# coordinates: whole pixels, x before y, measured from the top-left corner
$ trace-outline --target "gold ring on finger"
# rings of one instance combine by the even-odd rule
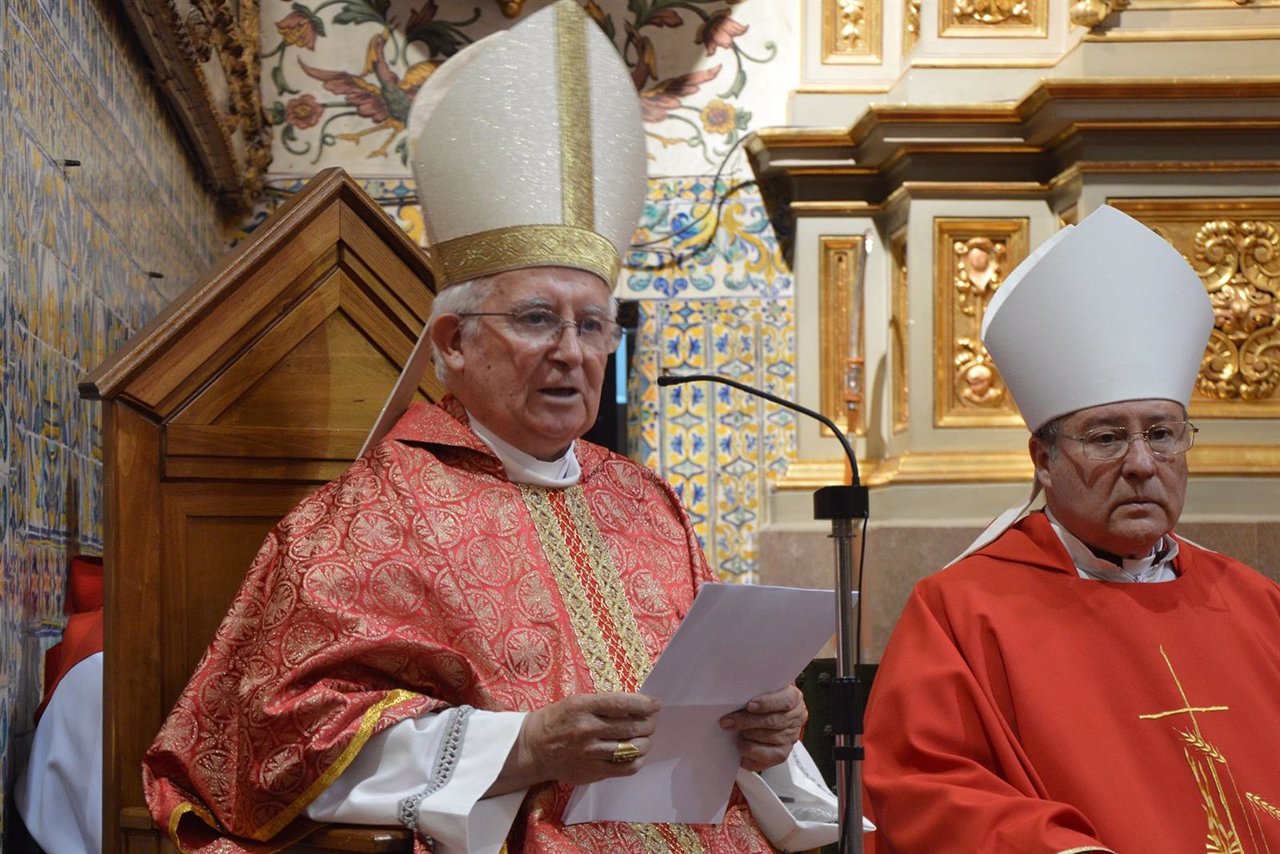
[[[616,763],[627,763],[633,761],[638,758],[641,754],[640,750],[630,741],[620,741],[612,753],[610,761]]]

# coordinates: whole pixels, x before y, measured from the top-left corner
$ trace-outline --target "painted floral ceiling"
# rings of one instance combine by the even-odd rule
[[[271,174],[297,177],[334,164],[367,176],[407,175],[406,127],[409,108],[420,85],[450,56],[481,37],[512,24],[494,3],[478,0],[262,0],[262,81],[264,106],[276,130]],[[584,0],[583,7],[618,47],[639,93],[650,141],[652,175],[693,175],[714,173],[750,128],[785,122],[786,95],[795,84],[788,76],[794,64],[797,25],[786,18],[792,5],[756,0]],[[547,5],[548,0],[531,0],[524,5],[523,16]],[[730,172],[741,162],[735,153]]]

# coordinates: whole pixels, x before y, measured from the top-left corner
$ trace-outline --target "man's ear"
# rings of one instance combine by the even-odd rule
[[[443,359],[448,369],[453,373],[460,373],[464,367],[465,359],[462,348],[463,318],[452,314],[442,314],[435,318],[429,332],[431,340],[439,357]]]
[[[1048,465],[1049,458],[1053,452],[1049,448],[1043,441],[1033,434],[1029,439],[1028,448],[1035,472],[1035,477],[1042,489],[1051,487],[1051,477]]]

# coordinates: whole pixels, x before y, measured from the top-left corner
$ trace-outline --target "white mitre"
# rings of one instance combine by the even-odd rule
[[[982,339],[1032,433],[1055,418],[1086,408],[1129,400],[1168,399],[1188,406],[1215,316],[1203,282],[1179,252],[1164,239],[1128,215],[1104,205],[1078,224],[1059,231],[1016,268],[991,299],[983,319]],[[1029,508],[1041,490],[1037,480],[1026,503],[1003,512],[955,561],[995,540]]]
[[[1215,317],[1203,283],[1176,248],[1139,222],[1110,206],[1102,206],[1078,225],[1058,232],[1012,272],[987,306],[981,336],[1031,432],[1058,416],[1093,406],[1136,399],[1169,399],[1188,406]]]
[[[561,0],[510,28],[474,43],[447,60],[420,88],[411,110],[408,132],[410,158],[425,219],[428,248],[438,288],[513,269],[546,265],[575,267],[595,273],[613,288],[643,207],[646,191],[646,149],[639,101],[626,67],[613,44],[574,0]]]
[[[612,290],[643,208],[647,188],[645,139],[638,95],[617,49],[574,0],[560,0],[508,29],[472,43],[444,62],[421,86],[412,105],[408,130],[409,153],[425,221],[429,258],[437,289],[511,270],[540,266],[566,266],[593,272]],[[377,443],[406,410],[429,363],[430,346],[425,328],[359,454]]]

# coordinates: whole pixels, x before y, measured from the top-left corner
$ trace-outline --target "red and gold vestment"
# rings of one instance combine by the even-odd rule
[[[866,724],[865,782],[877,826],[878,853],[1115,851],[1124,854],[1223,852],[1262,854],[1280,849],[1280,586],[1238,562],[1179,539],[1175,580],[1161,583],[1120,583],[1082,579],[1043,512],[1024,519],[987,547],[917,585],[895,629],[873,686]]]
[[[404,719],[463,704],[494,711],[529,711],[575,693],[635,690],[693,602],[697,587],[713,578],[678,497],[656,475],[619,455],[581,441],[575,445],[582,476],[575,487],[554,489],[511,483],[495,455],[468,427],[459,404],[447,398],[443,406],[413,405],[382,443],[295,508],[267,537],[215,638],[144,760],[145,787],[154,818],[190,851],[258,850],[257,844],[291,838],[309,829],[302,811],[343,771],[371,736]],[[513,852],[696,852],[742,854],[771,851],[736,791],[721,825],[588,824],[565,827],[560,822],[570,787],[549,784],[530,790],[508,841]]]

